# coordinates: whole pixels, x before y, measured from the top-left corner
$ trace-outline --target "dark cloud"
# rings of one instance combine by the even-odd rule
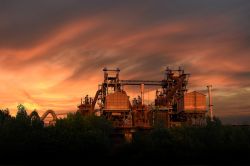
[[[243,24],[248,24],[249,13],[250,3],[244,0],[236,1],[237,0],[205,1],[199,1],[195,0],[187,1],[180,0],[176,1],[164,1],[166,0],[148,1],[141,0],[135,1],[117,1],[109,0],[105,1],[99,0],[86,0],[82,1],[78,0],[66,1],[68,0],[41,1],[37,2],[30,0],[25,1],[1,1],[0,14],[0,34],[1,38],[0,43],[2,48],[20,49],[32,47],[34,44],[38,44],[46,39],[46,37],[53,35],[59,27],[72,21],[97,16],[105,16],[100,19],[111,20],[115,23],[125,22],[130,23],[130,30],[145,27],[162,22],[170,22],[182,20],[188,20],[196,18],[204,18],[204,20],[212,16],[228,15],[231,17],[236,17],[235,21],[240,19]],[[229,25],[228,28],[232,28]]]
[[[222,90],[215,92],[214,103],[216,109],[215,113],[220,116],[235,116],[239,115],[244,116],[249,115],[250,111],[249,99],[250,95],[249,90],[250,89],[240,88],[237,90],[228,88],[228,89],[223,92]]]
[[[166,66],[174,67],[183,66],[187,72],[191,74],[190,87],[200,89],[208,83],[216,85],[214,89],[217,109],[221,110],[227,109],[236,114],[241,115],[240,110],[244,112],[248,107],[248,92],[241,92],[237,90],[250,87],[249,60],[250,49],[249,45],[250,27],[249,19],[250,13],[250,0],[212,0],[208,1],[194,0],[177,0],[173,1],[167,0],[130,0],[126,1],[102,0],[71,0],[35,1],[31,0],[19,1],[12,1],[2,0],[0,7],[0,59],[1,69],[6,75],[3,79],[15,82],[26,79],[25,73],[29,74],[28,78],[35,79],[34,84],[40,84],[43,80],[46,84],[49,80],[65,71],[69,73],[48,85],[48,94],[53,88],[64,93],[70,93],[72,98],[62,100],[73,102],[78,89],[74,85],[86,84],[86,79],[92,79],[101,75],[103,67],[121,67],[121,79],[148,79],[157,80],[162,79],[164,70]],[[63,107],[58,100],[48,101],[42,97],[33,97],[24,83],[20,88],[24,90],[22,94],[24,98],[43,106]],[[223,93],[229,95],[234,92],[234,97],[219,96]],[[219,115],[229,116],[227,112],[219,111]],[[231,91],[224,92],[231,88]],[[41,87],[46,86],[41,83]]]

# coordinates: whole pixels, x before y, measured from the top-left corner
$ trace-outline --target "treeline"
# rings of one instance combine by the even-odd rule
[[[207,119],[207,125],[202,127],[192,127],[186,126],[168,129],[159,124],[149,131],[137,131],[133,137],[132,142],[127,142],[114,133],[111,123],[100,117],[92,116],[84,117],[79,114],[70,114],[64,119],[59,119],[54,126],[45,127],[39,117],[35,110],[29,116],[26,112],[25,108],[19,104],[16,117],[11,117],[8,110],[0,110],[0,163],[8,163],[12,164],[19,163],[30,163],[39,164],[67,162],[71,163],[78,162],[83,165],[88,162],[97,163],[101,162],[103,165],[128,164],[142,163],[149,164],[205,164],[232,163],[236,164],[247,163],[250,159],[250,128],[246,127],[241,127],[223,126],[218,118],[214,118],[213,122]],[[120,138],[119,144],[116,138]]]
[[[202,127],[194,127],[186,126],[167,129],[160,125],[155,127],[151,132],[147,133],[143,131],[135,133],[132,144],[128,144],[120,149],[119,153],[115,153],[117,157],[126,156],[132,160],[130,161],[143,161],[146,163],[157,163],[182,164],[210,164],[208,165],[221,164],[225,165],[236,164],[236,165],[250,163],[250,127],[240,127],[226,126],[222,125],[220,120],[216,118],[212,121],[207,117],[207,125]]]
[[[18,107],[17,115],[14,117],[10,115],[8,109],[0,110],[0,164],[5,163],[17,164],[22,163],[26,164],[35,161],[35,164],[51,162],[60,162],[64,161],[66,162],[94,158],[98,155],[106,155],[109,150],[110,150],[111,144],[110,136],[113,130],[111,124],[103,118],[94,116],[84,117],[79,114],[68,114],[67,118],[63,119],[58,119],[55,125],[46,127],[40,119],[37,112],[35,111],[28,115],[24,106],[20,105]]]

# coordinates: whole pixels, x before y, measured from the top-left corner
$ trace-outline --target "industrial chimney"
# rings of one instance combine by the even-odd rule
[[[211,91],[212,85],[209,85],[207,86],[208,90],[208,95],[209,99],[208,97],[209,101],[209,106],[208,104],[210,115],[211,121],[213,121],[213,111],[212,98]]]
[[[144,84],[141,84],[141,95],[142,101],[142,105],[144,105]]]

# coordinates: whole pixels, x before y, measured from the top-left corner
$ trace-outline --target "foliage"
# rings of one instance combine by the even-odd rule
[[[11,115],[9,114],[9,110],[7,109],[0,109],[0,125],[4,125],[2,124],[11,119]]]
[[[35,110],[28,116],[25,109],[21,104],[18,108],[18,112],[16,117],[11,117],[7,108],[0,111],[0,145],[1,149],[0,153],[2,160],[21,162],[26,162],[32,159],[41,161],[42,156],[52,156],[53,161],[97,161],[115,162],[115,160],[123,161],[123,164],[132,162],[147,163],[151,163],[162,162],[182,164],[192,163],[197,164],[202,164],[207,163],[212,164],[216,161],[227,163],[229,158],[243,162],[249,160],[248,154],[250,154],[250,128],[246,127],[224,126],[219,119],[215,117],[212,121],[207,117],[207,125],[202,127],[190,127],[186,126],[173,128],[166,128],[161,124],[156,125],[152,130],[140,130],[134,133],[133,139],[131,143],[123,141],[117,141],[119,136],[114,134],[112,126],[107,120],[101,117],[91,116],[83,116],[79,114],[70,114],[64,119],[58,119],[54,126],[44,127],[36,110]]]
[[[16,120],[24,125],[29,125],[30,123],[30,118],[27,113],[26,110],[26,108],[21,104],[20,103],[17,107],[18,110],[16,116]]]
[[[19,105],[16,117],[10,117],[8,110],[0,110],[0,145],[1,149],[0,154],[4,159],[13,161],[13,157],[17,163],[27,161],[27,156],[32,156],[31,159],[40,160],[41,156],[38,154],[46,155],[50,155],[54,158],[60,158],[60,160],[69,160],[77,158],[81,159],[82,154],[86,159],[95,157],[97,153],[102,154],[107,153],[111,144],[110,136],[112,131],[112,126],[109,122],[102,118],[93,116],[88,117],[84,117],[79,114],[69,114],[67,119],[58,119],[54,126],[44,127],[36,110],[35,110],[28,115],[25,108],[21,105]],[[7,158],[11,156],[11,159]]]
[[[238,161],[245,162],[249,162],[250,146],[250,127],[246,126],[245,127],[237,126],[223,126],[219,118],[215,117],[212,122],[208,117],[207,120],[207,125],[202,127],[197,127],[187,126],[172,128],[166,128],[162,125],[158,125],[152,130],[146,134],[139,132],[135,134],[131,145],[126,145],[115,152],[114,155],[118,158],[123,155],[124,157],[124,152],[130,151],[130,153],[125,153],[128,160],[137,161],[140,163],[144,162],[147,164],[152,162],[152,164],[166,162],[170,164],[214,164],[219,162],[224,164],[229,162],[232,163],[238,163]]]
[[[35,128],[42,128],[44,124],[43,121],[42,122],[39,116],[37,111],[35,110],[31,112],[29,118],[30,118],[31,126]]]

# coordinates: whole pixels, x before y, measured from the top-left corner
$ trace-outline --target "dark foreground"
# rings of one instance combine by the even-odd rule
[[[208,120],[206,127],[186,127],[167,129],[158,124],[152,131],[142,131],[135,133],[131,143],[127,143],[123,138],[114,136],[111,124],[104,119],[97,117],[83,117],[79,115],[69,115],[67,119],[58,120],[55,126],[44,127],[41,121],[37,118],[26,116],[18,116],[14,118],[10,116],[5,112],[1,111],[0,116],[0,157],[1,155],[0,164],[41,165],[57,165],[61,164],[74,165],[86,165],[90,164],[113,165],[223,165],[250,165],[250,127],[241,127],[223,126],[217,118],[212,122]]]

